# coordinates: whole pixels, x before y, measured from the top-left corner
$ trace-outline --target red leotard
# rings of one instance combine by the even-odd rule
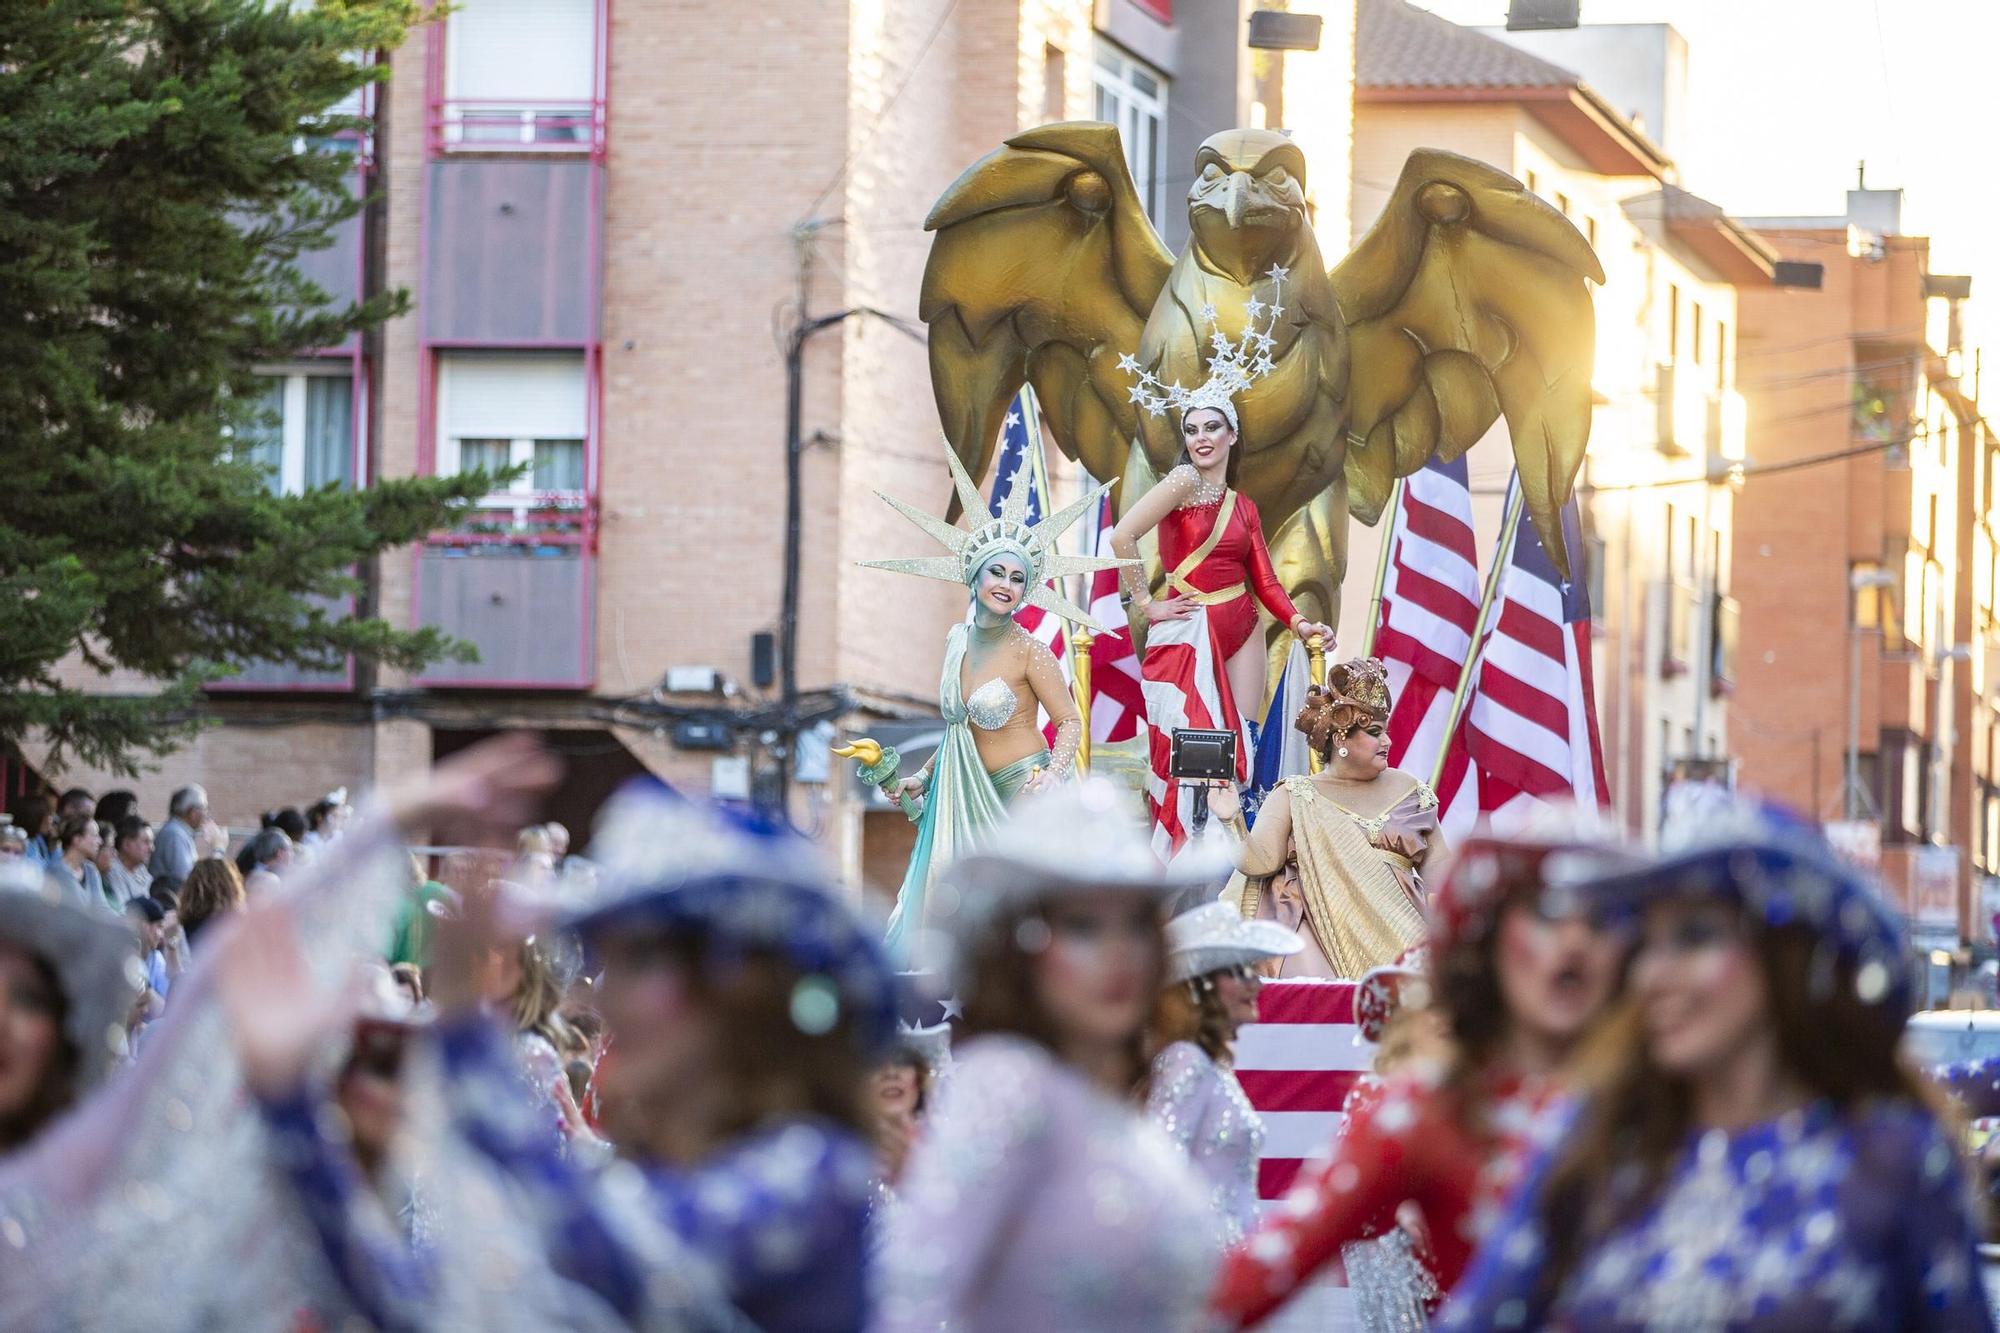
[[[1207,607],[1211,638],[1225,661],[1246,643],[1257,628],[1257,611],[1252,595],[1283,625],[1289,626],[1298,613],[1275,575],[1255,504],[1239,492],[1228,525],[1213,550],[1185,579],[1190,586],[1202,591],[1216,591],[1241,583],[1249,585],[1244,595]],[[1157,528],[1162,569],[1173,572],[1210,536],[1221,504],[1217,503],[1179,507],[1167,514]]]

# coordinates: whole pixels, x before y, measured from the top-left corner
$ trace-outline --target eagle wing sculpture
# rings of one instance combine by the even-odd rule
[[[1117,369],[1118,356],[1135,348],[1173,262],[1143,210],[1114,125],[1091,122],[1050,124],[1016,136],[967,170],[936,203],[924,226],[937,234],[924,275],[918,314],[930,327],[929,353],[934,392],[948,442],[973,478],[984,478],[1009,403],[1024,381],[1032,384],[1063,452],[1101,480],[1122,476],[1137,422],[1128,378]]]
[[[1147,220],[1111,124],[1065,122],[1020,134],[967,170],[940,198],[925,226],[935,232],[919,312],[929,326],[932,385],[949,445],[975,479],[985,474],[1009,401],[1024,381],[1035,386],[1060,448],[1101,480],[1166,469],[1178,449],[1177,426],[1142,414],[1123,356],[1168,381],[1201,373],[1206,323],[1236,337],[1251,301],[1271,303],[1270,265],[1290,273],[1272,373],[1244,392],[1237,486],[1259,506],[1281,577],[1307,615],[1333,622],[1346,558],[1348,515],[1376,523],[1398,477],[1463,453],[1503,414],[1509,423],[1528,510],[1557,564],[1565,563],[1559,523],[1588,439],[1595,321],[1587,283],[1604,277],[1590,246],[1563,215],[1499,170],[1439,149],[1413,152],[1381,217],[1347,257],[1328,271],[1308,220],[1302,153],[1286,136],[1270,130],[1227,130],[1201,145],[1189,201],[1192,242],[1175,259]],[[1125,486],[1119,502],[1128,507],[1142,490]]]
[[[1348,395],[1345,470],[1353,515],[1372,525],[1388,500],[1395,478],[1413,473],[1434,457],[1447,461],[1462,456],[1503,413],[1507,421],[1526,508],[1557,566],[1566,566],[1560,521],[1589,438],[1595,337],[1593,305],[1584,278],[1602,284],[1605,274],[1587,242],[1566,217],[1500,170],[1448,152],[1425,149],[1412,153],[1379,220],[1330,274],[1351,344],[1352,382]]]

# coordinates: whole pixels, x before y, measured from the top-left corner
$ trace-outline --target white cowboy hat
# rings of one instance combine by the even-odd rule
[[[1244,918],[1236,905],[1222,901],[1209,902],[1172,918],[1165,927],[1168,952],[1166,978],[1169,984],[1189,981],[1215,971],[1299,953],[1305,945],[1295,932],[1275,922]]]
[[[1090,778],[1078,783],[1059,786],[1025,797],[983,843],[956,861],[943,878],[956,893],[956,903],[941,903],[960,927],[971,927],[1060,893],[1079,890],[1126,890],[1162,898],[1194,885],[1223,883],[1233,864],[1227,847],[1218,840],[1193,843],[1170,863],[1162,865],[1152,848],[1133,793],[1103,778]]]

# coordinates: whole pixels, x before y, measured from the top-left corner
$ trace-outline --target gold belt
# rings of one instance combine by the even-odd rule
[[[1233,601],[1245,595],[1248,591],[1247,583],[1239,582],[1224,588],[1211,591],[1197,589],[1175,574],[1169,574],[1166,581],[1175,592],[1205,606],[1211,606]]]
[[[1399,853],[1383,848],[1377,847],[1373,849],[1379,857],[1389,864],[1414,872],[1416,868],[1415,863],[1412,859]]]

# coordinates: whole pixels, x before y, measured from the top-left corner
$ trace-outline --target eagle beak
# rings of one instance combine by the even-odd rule
[[[1224,210],[1227,222],[1230,228],[1234,229],[1240,226],[1247,206],[1247,197],[1251,182],[1248,174],[1240,171],[1231,175],[1224,204]]]

